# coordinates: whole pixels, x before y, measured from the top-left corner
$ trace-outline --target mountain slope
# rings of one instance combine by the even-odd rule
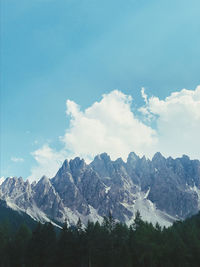
[[[22,210],[37,220],[43,221],[54,220],[61,222],[68,220],[70,224],[76,223],[79,216],[85,225],[88,219],[93,221],[98,220],[100,221],[111,212],[114,218],[118,220],[129,224],[133,222],[136,211],[139,210],[143,219],[155,223],[158,221],[161,225],[169,226],[175,219],[183,219],[198,212],[200,208],[200,162],[197,160],[191,160],[185,155],[181,158],[173,159],[170,157],[166,159],[160,153],[156,153],[152,159],[140,158],[134,152],[130,153],[126,163],[121,159],[112,161],[106,153],[96,156],[88,166],[83,159],[77,158],[69,161],[65,160],[62,166],[53,178],[42,177],[38,183],[31,184],[21,178],[7,178],[0,186],[0,198],[6,201],[9,206],[15,209]]]
[[[22,212],[18,213],[20,212],[15,211],[7,206],[6,202],[2,200],[0,200],[0,223],[7,221],[8,221],[10,226],[13,231],[17,230],[21,224],[26,224],[30,229],[34,229],[34,228],[36,225],[38,223],[29,216],[26,213]]]

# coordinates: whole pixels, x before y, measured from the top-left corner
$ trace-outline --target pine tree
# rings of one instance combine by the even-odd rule
[[[22,224],[19,228],[16,234],[15,233],[15,238],[14,238],[12,247],[14,248],[12,249],[13,255],[13,264],[10,265],[20,266],[19,267],[26,265],[26,259],[27,247],[29,242],[31,238],[31,232],[29,228],[24,224]]]
[[[0,224],[0,267],[8,266],[9,264],[9,241],[11,236],[11,232],[9,223],[7,220]]]

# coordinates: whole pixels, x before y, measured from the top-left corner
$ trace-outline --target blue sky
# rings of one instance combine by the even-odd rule
[[[69,99],[80,105],[82,110],[93,105],[94,101],[101,101],[102,94],[108,94],[115,89],[133,97],[131,109],[136,109],[144,104],[144,100],[141,96],[141,87],[145,87],[148,95],[164,99],[172,93],[183,89],[194,90],[200,83],[200,21],[199,16],[200,4],[199,0],[185,1],[171,0],[167,1],[155,0],[148,1],[142,0],[112,1],[44,0],[17,0],[2,0],[1,5],[1,137],[1,176],[21,176],[26,177],[30,175],[32,166],[38,165],[32,153],[47,144],[57,151],[61,150],[63,145],[58,136],[64,136],[70,122],[70,117],[66,115],[66,100]]]

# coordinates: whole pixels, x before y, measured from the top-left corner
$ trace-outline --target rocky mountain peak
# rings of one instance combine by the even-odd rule
[[[153,163],[155,167],[161,167],[163,168],[165,166],[166,162],[166,158],[159,152],[155,153],[155,154],[152,159],[152,163]]]
[[[96,156],[92,162],[90,164],[91,168],[97,172],[100,176],[101,177],[110,177],[111,175],[114,171],[113,162],[112,162],[110,157],[107,153],[103,153],[101,154]]]
[[[49,183],[49,181],[48,177],[44,175],[45,176],[41,176],[43,177],[38,181],[38,184],[45,184]]]
[[[184,154],[182,155],[182,159],[186,161],[190,161],[190,157]]]
[[[24,183],[24,179],[23,181],[22,177],[16,178],[18,177],[7,177],[4,181],[1,186],[1,188],[5,188],[9,187],[10,188],[19,187],[23,185]]]
[[[86,167],[86,163],[85,163],[84,159],[79,159],[81,158],[77,157],[72,160],[70,160],[69,165],[72,172],[77,171],[79,169],[84,169]]]
[[[132,153],[129,153],[127,160],[127,164],[131,164],[140,159],[139,158],[134,152],[130,152]]]
[[[104,153],[106,152],[102,153],[99,155],[100,159],[101,159],[105,162],[110,162],[111,160],[110,156],[106,153]]]
[[[82,177],[83,173],[84,173],[86,168],[87,168],[87,164],[85,163],[84,159],[79,159],[81,158],[78,157],[74,158],[75,159],[69,161],[70,168],[72,176],[75,182],[77,181],[77,178]]]
[[[48,177],[47,176],[43,176],[36,184],[34,188],[34,191],[40,192],[41,195],[41,193],[43,194],[49,191],[52,186],[52,185]]]
[[[157,161],[164,160],[165,159],[163,155],[159,152],[156,152],[153,157],[152,160],[153,161]]]
[[[68,171],[70,168],[69,161],[66,159],[63,163],[62,167],[60,168],[64,171]]]
[[[110,156],[106,153],[104,153],[106,152],[102,153],[96,156],[95,157],[93,161],[94,164],[98,164],[100,162],[104,162],[102,163],[106,164],[111,161],[111,160]]]
[[[88,166],[84,160],[77,157],[69,161],[65,160],[62,166],[54,178],[50,179],[44,176],[36,183],[31,185],[26,181],[21,178],[7,178],[0,186],[0,198],[7,201],[12,206],[28,212],[35,218],[53,218],[62,222],[67,219],[71,222],[76,222],[80,216],[83,222],[87,223],[88,219],[93,220],[97,219],[101,220],[105,216],[112,210],[114,218],[123,222],[131,222],[137,209],[140,211],[143,218],[152,221],[158,220],[163,225],[167,224],[176,218],[181,219],[198,212],[200,209],[200,161],[196,160],[191,160],[185,155],[180,158],[174,159],[170,157],[166,159],[159,152],[155,154],[152,160],[139,157],[133,152],[128,155],[127,163],[120,158],[114,161],[112,161],[109,155],[105,153],[96,156]]]
[[[122,158],[117,158],[114,162],[116,163],[114,164],[120,165],[124,165],[125,162],[124,162]]]

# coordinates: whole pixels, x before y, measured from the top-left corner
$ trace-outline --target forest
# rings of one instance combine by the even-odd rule
[[[38,223],[31,229],[25,223],[21,224],[18,228],[13,230],[7,219],[0,222],[0,267],[7,267],[14,266],[19,267],[49,267],[53,266],[66,267],[134,267],[138,266],[145,267],[171,267],[200,266],[200,213],[183,221],[177,221],[171,227],[165,228],[161,228],[158,223],[155,226],[142,220],[139,212],[137,212],[134,222],[130,227],[123,223],[116,222],[110,214],[105,218],[101,224],[98,222],[94,223],[89,221],[84,228],[80,219],[75,226],[69,226],[66,222],[60,230],[49,223],[42,224]]]

